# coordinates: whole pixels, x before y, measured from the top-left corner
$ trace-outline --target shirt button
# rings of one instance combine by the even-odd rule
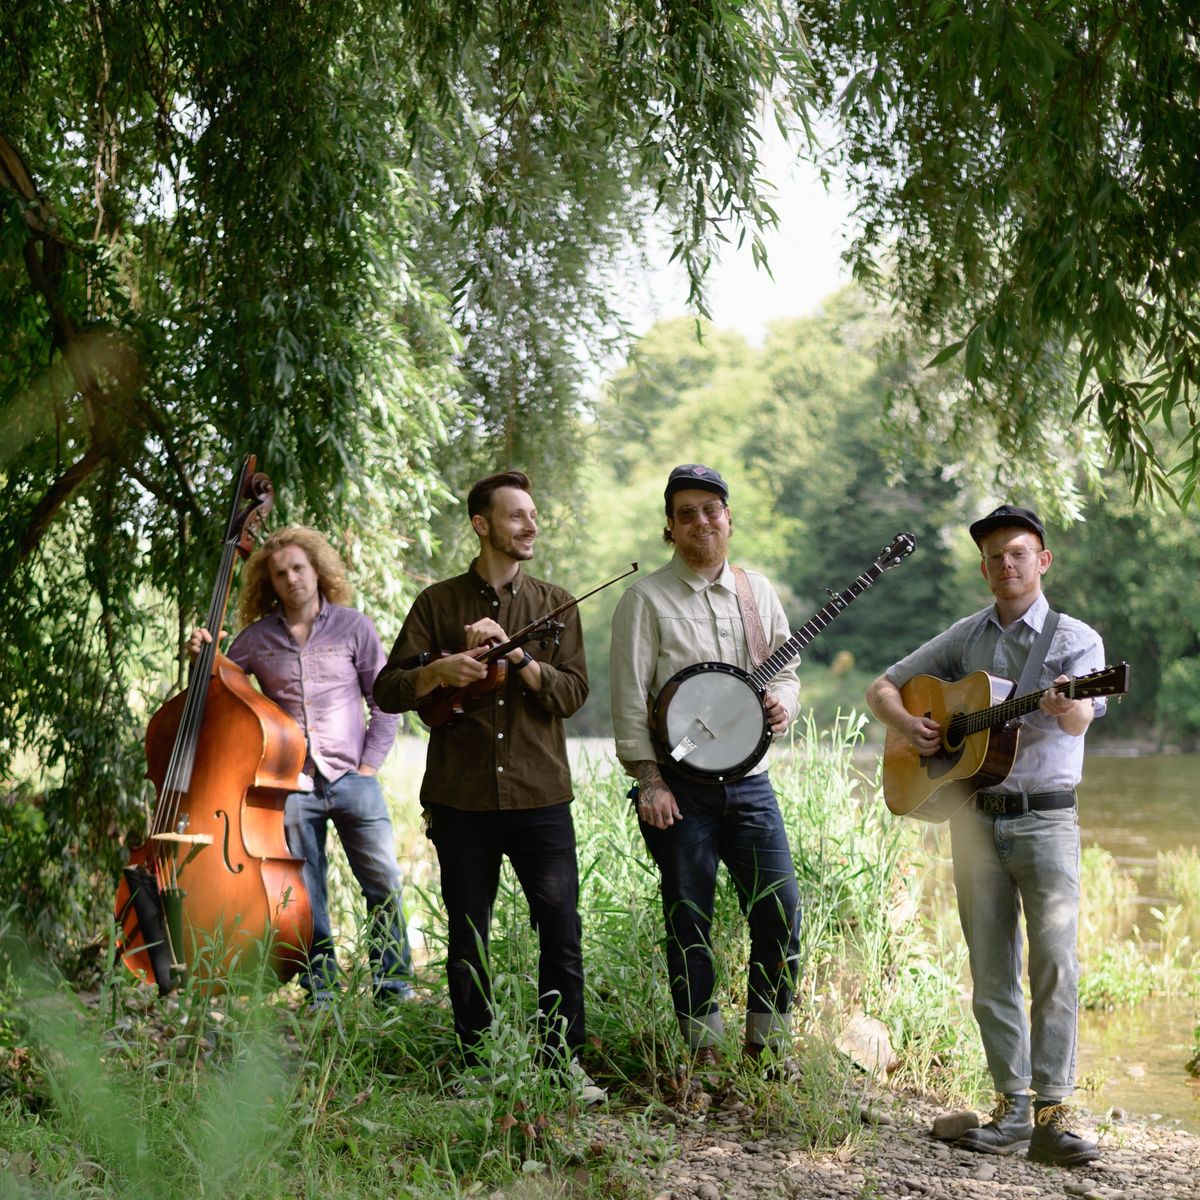
[[[503,773],[504,769],[504,767],[502,766],[498,766],[497,771],[499,773]]]
[[[719,635],[723,638],[727,638],[729,635],[727,630],[721,630]]]
[[[499,706],[504,706],[505,702],[502,698],[498,702]]]
[[[499,601],[497,600],[493,600],[492,605],[494,607],[498,607],[499,605]]]
[[[503,740],[504,736],[502,732],[497,734],[497,739],[499,740]]]

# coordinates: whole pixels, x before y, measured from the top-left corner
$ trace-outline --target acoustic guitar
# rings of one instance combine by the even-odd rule
[[[892,813],[929,822],[945,822],[978,791],[997,786],[1010,774],[1017,753],[1022,716],[1036,710],[1046,692],[1055,691],[1075,700],[1127,693],[1130,675],[1129,663],[1121,663],[1017,698],[1011,695],[1017,685],[1011,680],[978,670],[950,683],[929,675],[916,675],[899,690],[907,712],[932,719],[941,727],[942,745],[933,755],[923,756],[900,734],[890,728],[886,736],[883,765],[883,789],[885,802]]]

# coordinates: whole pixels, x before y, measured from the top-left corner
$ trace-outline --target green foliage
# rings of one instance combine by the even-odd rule
[[[1079,985],[1080,1006],[1089,1009],[1106,1009],[1139,1004],[1155,991],[1155,978],[1153,968],[1136,942],[1125,940],[1111,945],[1102,950],[1098,958],[1081,973]]]
[[[1200,426],[1196,410],[1200,370],[1196,333],[1200,244],[1189,194],[1200,143],[1200,114],[1190,100],[1200,88],[1196,10],[1182,0],[1150,7],[1115,3],[947,3],[917,8],[887,0],[822,0],[806,9],[819,102],[839,113],[841,132],[833,157],[846,173],[857,204],[852,261],[858,278],[880,280],[904,315],[915,356],[953,364],[961,375],[949,404],[938,375],[905,379],[901,388],[922,424],[955,446],[988,434],[1002,447],[995,474],[1004,491],[1012,460],[1052,469],[1063,434],[1086,415],[1102,430],[1110,459],[1125,470],[1137,494],[1173,494],[1186,506],[1193,497],[1200,467]],[[1156,446],[1153,429],[1160,416],[1168,430],[1169,444]]]
[[[1157,856],[1157,869],[1159,885],[1186,908],[1194,912],[1200,907],[1200,851],[1194,846],[1187,848],[1182,847],[1169,851],[1160,851]]]
[[[303,520],[325,529],[351,562],[386,635],[440,552],[460,566],[461,516],[435,517],[474,474],[508,463],[530,467],[564,519],[576,463],[571,444],[588,353],[622,334],[610,303],[614,267],[655,207],[670,220],[697,293],[714,244],[735,228],[754,239],[775,217],[757,198],[759,100],[796,110],[808,70],[789,10],[771,2],[707,9],[622,1],[586,7],[517,3],[250,0],[166,8],[152,0],[46,5],[18,0],[6,6],[0,57],[0,405],[0,616],[10,649],[0,660],[0,778],[30,778],[45,814],[50,857],[74,853],[97,898],[127,832],[138,838],[144,826],[137,731],[183,669],[174,649],[204,608],[230,473],[248,449],[277,482],[280,521]],[[63,941],[83,937],[82,888],[61,896]]]

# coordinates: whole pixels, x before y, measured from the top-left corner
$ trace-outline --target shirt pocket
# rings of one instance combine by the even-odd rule
[[[346,681],[354,672],[351,646],[333,644],[313,647],[306,650],[303,656],[305,678],[312,683],[320,685]]]
[[[710,661],[713,654],[714,635],[712,618],[707,616],[680,616],[660,618],[660,661],[669,668],[670,675],[684,665],[700,661]]]

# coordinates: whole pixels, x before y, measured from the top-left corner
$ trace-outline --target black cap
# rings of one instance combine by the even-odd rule
[[[982,538],[995,529],[1006,527],[1023,527],[1036,533],[1045,549],[1045,530],[1039,515],[1031,509],[1004,504],[970,525],[969,530],[971,536],[978,546]]]
[[[727,484],[718,472],[702,464],[683,464],[675,467],[670,473],[663,496],[668,504],[673,493],[680,490],[695,488],[711,491],[717,494],[723,499],[727,499],[729,492]]]

